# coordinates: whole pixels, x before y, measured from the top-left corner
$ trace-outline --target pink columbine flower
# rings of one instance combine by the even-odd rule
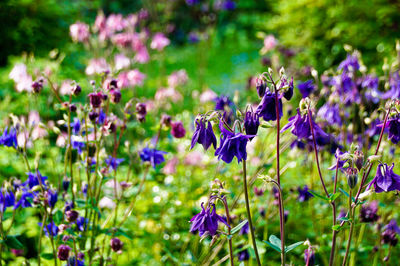
[[[150,45],[151,48],[156,50],[161,51],[167,46],[170,44],[170,40],[169,39],[165,37],[163,33],[156,33],[153,37],[152,41]]]
[[[16,90],[19,92],[25,91],[30,92],[32,91],[32,78],[33,77],[28,74],[26,65],[22,63],[15,65],[9,75],[9,78],[13,80],[16,84]]]
[[[73,41],[76,42],[86,42],[89,38],[90,34],[89,29],[89,25],[86,24],[81,22],[77,22],[77,23],[70,25],[70,35]]]
[[[169,87],[175,87],[180,86],[186,84],[188,80],[188,76],[186,71],[183,69],[181,69],[181,70],[173,72],[169,77],[168,75],[168,83]]]
[[[136,69],[126,72],[122,72],[118,77],[118,87],[121,88],[131,87],[138,86],[142,86],[145,78],[146,78],[146,75],[142,73],[137,69]]]
[[[97,59],[91,59],[85,71],[86,74],[89,75],[100,74],[106,72],[108,72],[110,68],[105,59],[103,58],[99,58]]]
[[[115,63],[115,69],[118,71],[122,69],[126,68],[130,66],[130,59],[122,53],[120,54],[115,55],[114,59]]]
[[[264,45],[262,49],[261,48],[261,53],[264,54],[273,49],[277,46],[278,42],[276,38],[271,34],[269,35],[267,35],[264,39]]]

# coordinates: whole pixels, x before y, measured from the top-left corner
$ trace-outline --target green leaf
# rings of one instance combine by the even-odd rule
[[[307,190],[314,196],[320,198],[326,201],[329,201],[329,198],[326,197],[318,194],[315,192],[311,190]]]
[[[330,199],[331,201],[335,201],[341,194],[341,192],[336,192],[336,193],[330,196]]]
[[[263,242],[270,246],[272,248],[276,251],[280,253],[281,253],[281,249],[280,246],[276,246],[273,244],[265,240],[263,240]]]
[[[236,233],[244,226],[245,226],[248,221],[246,220],[243,221],[232,229],[231,231],[231,235],[235,234]]]
[[[277,237],[275,235],[271,235],[269,238],[269,241],[275,245],[279,247],[281,247],[281,240]]]
[[[350,219],[346,217],[340,217],[339,220],[341,221],[345,221],[346,222],[350,221]]]
[[[53,253],[43,253],[39,255],[41,256],[41,257],[47,260],[52,260],[54,257]]]
[[[76,202],[78,207],[86,207],[86,201],[81,199],[77,199]]]
[[[339,224],[337,225],[332,226],[332,230],[338,231],[342,228],[341,227]]]
[[[341,188],[339,188],[340,191],[348,197],[349,197],[349,195],[346,191]],[[356,198],[352,197],[353,202],[356,200],[354,199]]]
[[[297,242],[286,247],[285,248],[285,253],[287,253],[299,246],[303,244],[304,242],[305,241],[301,241]]]
[[[22,243],[18,240],[16,236],[7,236],[5,240],[5,243],[7,247],[14,249],[22,249],[23,247]]]
[[[116,235],[121,235],[129,239],[129,240],[133,240],[133,236],[124,230],[124,229],[121,228],[117,230]]]

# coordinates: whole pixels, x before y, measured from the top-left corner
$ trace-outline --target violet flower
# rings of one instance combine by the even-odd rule
[[[317,115],[317,116],[322,118],[327,121],[330,125],[334,125],[335,124],[340,126],[342,123],[340,115],[340,111],[339,106],[338,104],[334,104],[326,103],[318,110]]]
[[[339,64],[338,69],[339,70],[343,70],[344,72],[355,71],[359,70],[360,66],[357,57],[352,55],[347,55],[346,59]]]
[[[18,144],[17,139],[17,130],[14,128],[13,127],[8,130],[7,126],[3,132],[2,136],[0,136],[0,145],[17,148]]]
[[[273,93],[268,90],[267,90],[264,95],[261,101],[256,110],[256,113],[266,121],[275,121],[277,117],[276,112],[275,93]],[[279,118],[281,118],[283,114],[282,108],[282,104],[281,95],[279,95],[278,98],[278,102]]]
[[[307,97],[314,91],[315,87],[313,83],[313,80],[308,80],[306,81],[298,84],[298,90],[299,88],[301,95],[302,93],[302,98],[306,98]]]
[[[244,121],[244,125],[245,131],[247,135],[257,135],[259,124],[259,118],[258,114],[252,111],[247,111],[245,115]],[[251,140],[254,138],[252,137],[249,139]]]
[[[371,203],[362,205],[360,212],[360,221],[365,223],[374,222],[378,221],[380,217],[379,216],[377,213],[378,211],[378,202],[376,201],[372,201]]]
[[[306,184],[303,188],[299,187],[297,189],[299,194],[298,199],[299,202],[303,202],[307,201],[314,196],[309,192],[309,189],[307,185]]]
[[[248,249],[245,249],[239,252],[238,253],[238,260],[241,261],[245,261],[249,260],[250,256],[249,251],[248,253]]]
[[[400,176],[396,174],[393,172],[394,164],[393,162],[391,167],[389,167],[385,162],[385,164],[381,164],[378,166],[375,178],[371,181],[366,190],[369,190],[372,185],[374,185],[375,191],[376,193],[387,192],[396,190],[400,190]]]
[[[70,127],[72,127],[72,130],[73,134],[78,135],[80,131],[81,127],[81,124],[79,119],[75,117],[73,122],[71,124],[70,122]]]
[[[49,179],[48,178],[47,176],[42,176],[39,170],[37,173],[33,173],[29,172],[27,173],[28,177],[27,179],[22,185],[27,187],[27,188],[31,189],[35,186],[41,185],[39,184],[41,183],[45,189],[46,187],[45,180]],[[40,180],[41,182],[38,181]]]
[[[54,224],[56,223],[52,222],[43,227],[43,231],[45,232],[45,235],[49,237],[49,232],[53,237],[57,235],[59,231],[59,228]],[[42,224],[41,222],[40,222],[38,224],[41,228]]]
[[[215,98],[214,100],[216,104],[215,109],[215,110],[219,110],[223,111],[225,108],[226,107],[233,105],[233,102],[230,100],[228,96],[222,95],[220,96]]]
[[[221,121],[219,126],[221,131],[220,142],[220,146],[215,150],[215,156],[227,163],[231,163],[234,157],[236,156],[239,164],[243,160],[247,160],[247,155],[246,148],[248,140],[252,137],[255,137],[252,135],[245,135],[241,133],[234,133],[226,129],[225,128],[223,122]]]
[[[110,167],[111,167],[112,170],[116,170],[118,167],[124,160],[123,158],[114,158],[111,156],[109,156],[109,157],[105,159],[105,163]]]
[[[300,110],[301,109],[297,108],[297,114],[289,119],[289,122],[282,128],[281,133],[285,131],[290,128],[292,128],[291,133],[298,137],[300,139],[307,139],[312,137],[311,127],[310,126],[309,117],[307,114],[301,115]],[[316,139],[320,139],[327,138],[329,135],[324,132],[314,121],[312,121],[314,133]]]
[[[210,122],[208,120],[207,127],[206,126],[206,121],[202,118],[196,120],[196,128],[192,138],[190,150],[191,148],[192,150],[196,143],[203,145],[203,148],[206,150],[213,144],[215,150],[217,143],[217,141]]]
[[[193,232],[199,231],[199,235],[200,237],[206,234],[213,236],[217,234],[217,231],[219,222],[221,222],[227,226],[229,227],[225,219],[217,214],[216,213],[216,209],[214,204],[209,205],[206,210],[204,207],[202,202],[202,205],[201,203],[202,211],[194,216],[190,221],[192,223],[191,227],[190,232],[195,233]]]
[[[140,157],[142,161],[149,161],[154,168],[156,167],[156,165],[163,163],[165,160],[164,155],[168,153],[163,151],[162,151],[145,147],[140,154]]]

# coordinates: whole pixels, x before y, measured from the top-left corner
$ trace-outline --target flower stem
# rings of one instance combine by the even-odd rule
[[[41,264],[41,251],[42,237],[44,229],[45,224],[47,217],[47,212],[45,212],[43,216],[41,229],[40,230],[39,238],[38,249],[38,266],[42,265]],[[52,232],[47,232],[50,234],[52,234]],[[53,230],[48,230],[51,231]]]
[[[249,199],[247,185],[247,177],[246,164],[246,160],[243,160],[243,181],[245,198],[246,208],[249,227],[251,234],[252,242],[256,258],[258,266],[259,265],[260,266],[261,264],[257,248],[255,236],[254,229],[252,221],[250,207],[249,203]]]
[[[349,196],[349,210],[351,221],[350,229],[348,239],[345,256],[344,257],[343,261],[342,266],[345,266],[347,262],[347,260],[349,253],[351,245],[353,229],[354,229],[354,209],[352,206],[352,189],[350,189]]]
[[[231,225],[229,211],[228,205],[225,197],[224,199],[220,198],[224,205],[227,219],[228,227],[228,234],[231,235]],[[234,266],[234,261],[232,245],[232,237],[228,238],[229,247],[230,259],[230,265],[233,266]]]
[[[333,266],[334,261],[335,251],[336,245],[337,231],[333,229],[332,232],[332,244],[331,249],[329,262],[329,266]],[[337,182],[338,176],[339,160],[339,156],[337,156],[336,167],[335,177],[334,182],[334,187],[333,194],[337,193],[336,192]],[[336,222],[336,205],[334,201],[333,200],[331,204],[332,206],[332,216],[333,222],[332,220],[332,225],[335,226]]]

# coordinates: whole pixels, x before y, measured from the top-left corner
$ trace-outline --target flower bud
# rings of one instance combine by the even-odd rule
[[[354,162],[356,166],[359,171],[362,169],[364,162],[364,155],[362,151],[356,150],[354,153]]]
[[[77,108],[75,104],[71,104],[70,103],[69,108],[72,113],[76,112]]]
[[[96,120],[99,115],[97,112],[92,111],[92,112],[89,113],[89,118],[92,122]]]
[[[147,114],[146,105],[145,103],[137,103],[136,106],[136,112],[141,115],[145,115]]]
[[[121,251],[123,246],[123,242],[118,238],[114,238],[112,239],[111,239],[110,243],[111,249],[115,252]]]
[[[161,118],[161,122],[164,126],[168,127],[171,126],[171,116],[164,114],[163,114]]]
[[[186,132],[185,128],[183,126],[182,122],[178,121],[180,122],[175,122],[171,123],[171,134],[176,138],[183,138],[185,136]]]
[[[357,185],[358,177],[358,170],[355,168],[350,167],[345,170],[345,173],[347,177],[348,184],[350,188],[351,189],[352,189]]]
[[[32,90],[34,93],[38,93],[42,90],[43,86],[43,82],[38,81],[34,81],[32,84]]]
[[[78,96],[81,92],[82,91],[81,87],[77,84],[74,86],[73,86],[72,90],[72,94],[76,96]]]
[[[256,89],[259,96],[261,98],[263,97],[266,91],[267,85],[265,81],[263,79],[257,78],[256,83]]]
[[[121,98],[121,92],[117,89],[111,89],[110,92],[110,101],[115,104],[120,102]]]
[[[96,92],[98,93],[91,93],[88,95],[90,100],[90,103],[93,108],[97,108],[100,107],[103,99],[103,94],[100,92]]]
[[[61,261],[65,261],[68,260],[69,256],[69,253],[71,249],[69,246],[63,244],[61,245],[60,245],[58,249],[57,256]]]

